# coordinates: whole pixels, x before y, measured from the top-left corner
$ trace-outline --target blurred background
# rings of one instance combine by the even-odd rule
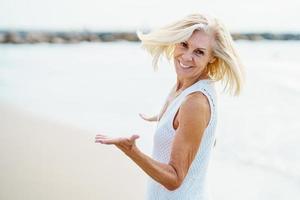
[[[159,111],[170,89],[175,81],[175,74],[170,63],[162,59],[158,72],[154,72],[151,65],[151,58],[141,47],[135,35],[136,30],[149,30],[160,27],[195,12],[207,13],[218,16],[227,26],[236,41],[236,45],[246,69],[246,85],[240,97],[231,97],[223,93],[219,85],[219,117],[217,133],[217,141],[209,171],[212,197],[217,200],[254,200],[280,200],[300,198],[300,137],[299,133],[300,71],[299,65],[300,39],[300,1],[290,0],[276,2],[269,0],[240,1],[236,0],[221,1],[213,0],[185,1],[179,2],[168,0],[163,1],[113,0],[108,1],[82,0],[26,0],[0,0],[0,189],[0,199],[144,199],[146,175],[135,166],[121,154],[109,148],[94,144],[94,135],[99,132],[114,136],[123,136],[137,133],[141,135],[137,145],[150,156],[155,125],[140,120],[138,113],[155,114]]]

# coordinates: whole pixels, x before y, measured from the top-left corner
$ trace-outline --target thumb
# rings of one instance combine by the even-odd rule
[[[130,141],[132,141],[133,142],[141,136],[135,134],[130,137]]]

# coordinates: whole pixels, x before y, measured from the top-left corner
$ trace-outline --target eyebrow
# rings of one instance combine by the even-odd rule
[[[206,51],[207,49],[203,47],[196,47],[195,50],[199,50],[198,49]],[[186,41],[183,42],[187,43],[188,45],[190,44]]]
[[[199,47],[194,50],[196,50],[201,49],[199,50],[204,50],[205,52],[206,48]]]

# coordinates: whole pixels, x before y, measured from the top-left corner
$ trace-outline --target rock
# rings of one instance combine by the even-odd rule
[[[58,44],[62,44],[66,42],[65,41],[64,39],[60,37],[55,36],[51,38],[49,42],[52,43]]]
[[[0,33],[0,43],[5,43],[6,37],[6,35],[2,33]]]
[[[78,43],[82,41],[93,42],[109,42],[122,40],[129,41],[139,41],[139,40],[135,32],[91,32],[87,31],[79,32],[58,32],[36,31],[28,31],[30,32],[22,31],[0,31],[0,43],[11,43],[15,44],[30,43],[32,44],[37,43]],[[260,40],[300,40],[300,34],[291,34],[259,33],[232,33],[233,40],[251,40],[255,41]]]
[[[21,35],[16,32],[8,32],[6,35],[5,39],[5,43],[10,43],[19,44],[26,43],[26,40],[21,37]]]
[[[49,42],[49,37],[47,35],[40,32],[31,32],[27,34],[26,39],[25,37],[26,42],[31,43],[44,43]]]

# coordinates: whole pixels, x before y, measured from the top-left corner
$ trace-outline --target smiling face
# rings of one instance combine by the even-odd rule
[[[196,30],[188,40],[175,45],[174,54],[174,63],[178,79],[193,79],[202,77],[207,79],[207,74],[203,72],[209,62],[210,63],[214,62],[215,58],[212,55],[212,48],[213,40],[212,36],[202,31]]]

